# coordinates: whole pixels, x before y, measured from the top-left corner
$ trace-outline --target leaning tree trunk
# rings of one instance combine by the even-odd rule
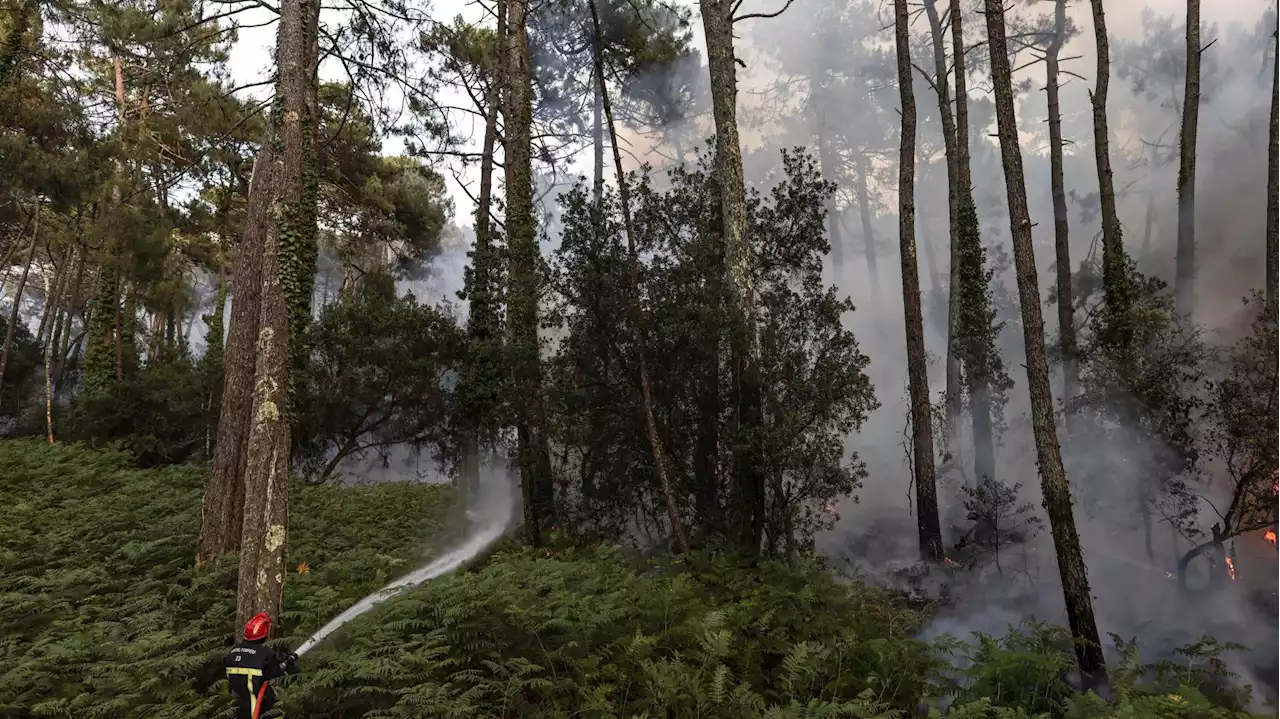
[[[1187,0],[1186,27],[1186,66],[1183,109],[1180,138],[1180,160],[1177,184],[1178,194],[1178,216],[1175,283],[1177,312],[1191,316],[1195,309],[1196,250],[1195,235],[1195,219],[1196,155],[1200,98],[1200,0]]]
[[[36,201],[33,227],[32,244],[15,292],[14,298],[5,333],[3,348],[0,352],[0,391],[3,391],[3,382],[12,350],[12,345],[16,327],[20,319],[20,306],[28,278],[30,269],[36,253],[39,236],[39,226],[40,212],[39,201]]]
[[[914,176],[917,117],[912,85],[907,0],[895,0],[895,32],[898,78],[902,122],[899,158],[899,233],[912,431],[914,481],[916,493],[918,530],[921,556],[926,560],[942,559],[942,544],[937,502],[931,411],[928,386],[915,236]]]
[[[1104,299],[1110,313],[1117,317],[1126,312],[1130,298],[1125,290],[1128,280],[1121,225],[1118,218],[1113,174],[1109,152],[1109,133],[1107,111],[1110,72],[1109,47],[1103,0],[1091,0],[1097,60],[1096,86],[1091,96],[1095,161],[1099,184],[1102,222]]]
[[[924,6],[930,27],[935,71],[933,85],[940,114],[946,159],[950,270],[947,330],[946,375],[946,419],[945,430],[949,436],[954,434],[962,407],[961,374],[961,359],[959,355],[957,334],[961,300],[959,296],[961,267],[959,233],[956,125],[952,112],[943,31],[935,0],[924,0]]]
[[[524,511],[524,530],[527,542],[535,546],[541,544],[543,532],[554,523],[554,499],[547,444],[543,423],[542,378],[538,332],[539,263],[540,255],[534,227],[531,158],[531,108],[529,62],[526,28],[527,0],[509,0],[506,48],[508,91],[506,157],[508,246],[509,250],[508,329],[513,361],[514,399]]]
[[[1063,165],[1063,146],[1059,75],[1059,59],[1066,32],[1066,0],[1055,0],[1054,35],[1046,53],[1046,87],[1050,141],[1051,189],[1053,204],[1059,335],[1063,366],[1063,402],[1070,416],[1070,402],[1075,395],[1078,382],[1078,365],[1076,357],[1076,342],[1068,220]],[[1111,199],[1114,214],[1114,192]]]
[[[315,248],[318,183],[315,156],[316,107],[315,94],[319,0],[282,0],[277,48],[279,72],[278,91],[283,110],[279,115],[279,155],[274,159],[279,173],[279,191],[271,208],[275,223],[266,234],[262,254],[261,307],[244,484],[244,508],[237,603],[238,619],[242,622],[260,610],[277,616],[283,601],[284,558],[289,504],[290,440],[289,408],[292,364],[291,340],[300,340],[304,326],[299,326],[297,309],[301,290],[309,290],[311,277],[304,277],[310,248]]]
[[[1105,680],[1105,665],[1090,595],[1086,568],[1073,515],[1069,484],[1063,465],[1055,427],[1043,330],[1043,322],[1024,176],[1005,33],[1004,6],[1002,0],[984,0],[999,141],[1004,171],[1022,319],[1033,430],[1040,470],[1044,503],[1050,522],[1071,632],[1077,641],[1076,654],[1082,674],[1096,681]]]
[[[635,335],[637,360],[640,379],[644,420],[647,434],[670,524],[680,550],[687,554],[690,549],[690,542],[681,519],[677,502],[668,474],[653,409],[652,386],[647,361],[648,316],[642,305],[638,257],[631,218],[629,187],[623,170],[612,110],[605,83],[602,57],[598,52],[594,55],[599,97],[608,127],[628,247],[630,294],[629,311]],[[595,0],[590,1],[595,44],[599,48],[602,37],[598,10]]]
[[[221,556],[240,547],[244,499],[244,473],[251,414],[256,348],[260,325],[263,250],[271,223],[270,209],[277,194],[279,179],[274,148],[276,128],[269,128],[259,150],[250,178],[245,222],[232,269],[232,300],[230,325],[223,355],[223,383],[212,463],[212,472],[204,494],[201,513],[201,528],[197,547],[196,566],[203,567],[215,561]]]
[[[720,191],[721,232],[724,258],[733,301],[730,345],[737,432],[734,471],[737,482],[737,542],[748,557],[758,557],[763,537],[765,514],[765,491],[763,471],[754,460],[751,446],[762,422],[761,409],[762,388],[758,371],[753,278],[753,251],[746,236],[747,218],[744,177],[736,111],[736,71],[732,29],[734,4],[728,0],[699,0],[706,41],[716,138],[716,170]]]
[[[1277,286],[1280,282],[1280,67],[1276,67],[1273,72],[1268,158],[1267,211],[1266,220],[1266,288],[1265,293],[1267,304],[1273,318],[1277,316]]]

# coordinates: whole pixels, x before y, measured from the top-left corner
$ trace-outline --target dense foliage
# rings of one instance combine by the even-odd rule
[[[576,547],[562,541],[540,551],[506,547],[472,570],[439,580],[374,609],[302,659],[303,674],[280,686],[286,713],[316,718],[546,716],[850,717],[900,719],[949,697],[951,718],[1244,718],[1242,713],[1213,707],[1203,695],[1181,684],[1203,682],[1202,661],[1163,666],[1160,683],[1135,689],[1136,658],[1118,674],[1119,707],[1073,693],[1060,678],[1071,663],[1065,630],[1037,625],[966,648],[948,639],[931,648],[911,636],[928,618],[880,590],[845,583],[813,562],[771,563],[746,571],[729,558],[640,559],[609,548]],[[194,575],[190,567],[197,526],[202,472],[187,468],[137,470],[123,453],[9,440],[0,450],[0,717],[166,718],[228,717],[229,700],[219,666],[234,629],[234,571]],[[279,644],[293,646],[346,606],[430,555],[463,528],[452,490],[434,485],[397,483],[362,487],[300,486],[295,495],[290,581]],[[957,653],[962,671],[946,669]]]

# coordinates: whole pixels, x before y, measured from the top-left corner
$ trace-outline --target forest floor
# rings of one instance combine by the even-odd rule
[[[970,645],[943,638],[927,643],[914,638],[933,608],[872,587],[844,581],[816,559],[763,563],[749,570],[727,556],[637,557],[608,546],[576,546],[562,538],[536,551],[505,542],[484,561],[388,601],[347,625],[300,661],[301,673],[278,688],[286,716],[322,719],[365,717],[849,717],[895,719],[922,715],[1004,719],[1029,717],[1230,719],[1244,716],[1234,692],[1202,694],[1215,664],[1200,657],[1144,675],[1134,659],[1113,671],[1119,705],[1075,693],[1062,679],[1073,660],[1064,629],[1036,624]],[[24,440],[0,441],[0,717],[101,717],[137,719],[195,719],[231,716],[220,660],[234,637],[235,558],[201,574],[192,567],[206,467],[137,470],[126,454]],[[292,648],[348,606],[464,536],[468,523],[452,488],[418,483],[386,483],[364,486],[311,486],[298,483],[291,502],[286,610],[279,619],[279,646]]]

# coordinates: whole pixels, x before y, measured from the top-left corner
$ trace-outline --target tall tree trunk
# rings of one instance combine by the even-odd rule
[[[995,344],[996,334],[989,290],[991,278],[987,266],[971,179],[967,99],[966,50],[964,44],[962,4],[960,0],[951,0],[950,6],[955,82],[956,170],[957,192],[957,241],[959,245],[960,285],[967,311],[961,313],[962,338],[967,346],[961,355],[971,366],[965,378],[970,397],[970,412],[975,448],[974,460],[975,480],[995,479],[995,413],[997,409],[992,392],[995,383],[1007,379]]]
[[[716,170],[720,193],[721,235],[728,279],[733,297],[731,312],[731,360],[733,368],[734,405],[737,430],[734,466],[738,495],[737,542],[748,557],[758,557],[763,537],[765,514],[765,489],[763,472],[754,459],[751,445],[761,424],[762,389],[758,372],[753,278],[754,254],[747,237],[747,216],[742,158],[736,115],[736,73],[732,26],[733,3],[728,0],[699,0],[706,42],[716,137]]]
[[[1272,317],[1277,317],[1277,286],[1280,282],[1280,66],[1276,66],[1276,60],[1280,58],[1273,58],[1273,78],[1269,136],[1266,229],[1266,301]]]
[[[601,88],[604,82],[602,56],[602,47],[598,30],[593,36],[592,51],[594,61],[593,101],[592,124],[593,158],[593,200],[596,207],[600,207],[602,201],[604,188],[604,114],[604,100]]]
[[[233,262],[231,320],[223,356],[223,384],[212,464],[212,473],[204,495],[196,562],[197,567],[207,566],[224,554],[240,547],[244,501],[244,476],[254,382],[256,347],[260,326],[263,251],[272,221],[270,213],[280,180],[274,145],[277,128],[269,127],[259,150],[250,178],[245,223]]]
[[[1200,42],[1200,0],[1187,0],[1186,25],[1186,66],[1182,120],[1180,138],[1180,161],[1177,185],[1178,193],[1178,219],[1175,287],[1176,306],[1179,313],[1193,315],[1195,308],[1196,250],[1195,237],[1195,211],[1196,161],[1200,88],[1201,47]]]
[[[53,431],[52,412],[52,351],[54,329],[51,327],[42,349],[44,364],[46,424],[47,438],[50,445],[55,444]],[[61,316],[60,302],[63,286],[68,281],[66,277],[70,256],[64,256],[63,270],[57,273],[56,282],[51,282],[47,275],[45,279],[46,295],[46,301],[56,315],[55,324],[60,324]]]
[[[468,380],[475,391],[470,392],[471,404],[467,411],[463,438],[461,478],[465,491],[473,497],[480,487],[480,448],[489,443],[488,426],[493,420],[488,398],[492,396],[491,383],[496,381],[491,360],[493,343],[499,340],[499,324],[496,288],[494,284],[497,257],[494,252],[491,215],[494,160],[493,156],[498,140],[498,120],[501,101],[502,63],[499,59],[488,71],[488,86],[485,98],[486,121],[480,172],[480,186],[475,218],[476,242],[473,252],[468,297],[469,304],[468,321],[469,359]],[[506,38],[506,9],[504,0],[499,0],[497,7],[498,25],[497,36],[501,48]]]
[[[12,349],[12,345],[16,327],[20,319],[20,306],[32,263],[36,253],[39,237],[40,206],[38,198],[35,204],[33,226],[32,243],[24,267],[14,294],[14,298],[6,329],[3,348],[0,352],[0,390],[3,390],[3,383]]]
[[[73,272],[68,274],[68,280],[61,294],[66,297],[70,291],[70,299],[63,303],[60,299],[54,328],[51,334],[50,342],[46,352],[51,358],[56,357],[56,366],[60,367],[65,356],[66,337],[70,334],[72,318],[79,290],[78,286],[82,279],[84,253],[76,246],[71,250],[75,268]],[[50,375],[54,373],[53,365],[50,367]]]
[[[1063,465],[1055,427],[1043,330],[1043,321],[1022,161],[1005,32],[1004,6],[1002,0],[984,0],[999,140],[1003,165],[1024,334],[1027,374],[1033,429],[1040,470],[1045,509],[1049,517],[1071,631],[1077,641],[1076,651],[1081,673],[1096,680],[1104,680],[1105,667],[1090,595],[1087,573],[1073,515],[1069,484]]]
[[[629,309],[635,334],[637,361],[640,377],[644,420],[657,475],[668,513],[668,520],[680,550],[685,553],[689,552],[690,544],[670,481],[653,410],[652,387],[647,361],[647,337],[649,324],[646,310],[642,306],[639,263],[631,217],[629,188],[622,164],[612,110],[605,83],[603,61],[598,51],[595,56],[598,91],[608,127],[628,247],[630,292],[631,298]],[[589,0],[596,48],[600,47],[602,37],[598,10],[595,0]]]
[[[942,544],[937,502],[932,421],[926,366],[915,235],[915,162],[917,119],[911,72],[908,0],[895,0],[895,35],[898,79],[902,121],[899,160],[899,233],[912,431],[914,481],[916,493],[918,531],[921,557],[926,560],[942,559]]]
[[[53,261],[52,248],[49,247],[47,260],[41,272],[41,277],[44,287],[44,301],[41,313],[41,318],[34,336],[35,344],[41,347],[42,351],[47,348],[47,340],[46,331],[51,331],[52,327],[50,323],[57,303],[56,298],[60,284],[64,279],[65,272],[60,272]]]
[[[869,162],[865,152],[859,152],[854,159],[856,170],[856,189],[864,246],[865,258],[870,278],[873,297],[879,297],[878,266],[875,237],[869,200],[868,178],[869,170]]]
[[[76,252],[77,261],[70,300],[66,307],[63,331],[59,340],[55,340],[55,349],[57,358],[57,364],[54,373],[54,392],[59,392],[66,365],[71,341],[71,336],[74,325],[74,314],[79,310],[83,320],[85,310],[81,306],[85,268],[88,252],[82,246],[78,245]],[[81,238],[79,233],[76,240],[79,244]]]
[[[244,508],[237,602],[238,619],[242,622],[261,610],[277,616],[283,601],[284,554],[286,542],[289,504],[291,371],[296,363],[290,341],[301,341],[307,313],[298,311],[310,289],[312,277],[304,277],[316,238],[316,207],[318,191],[315,137],[318,114],[315,103],[319,0],[282,0],[277,45],[279,76],[277,93],[281,98],[278,168],[280,183],[272,213],[276,224],[267,231],[262,255],[261,309],[244,485]]]
[[[506,157],[509,261],[508,318],[509,343],[512,350],[519,461],[524,505],[524,529],[526,540],[533,546],[541,545],[543,532],[553,524],[555,511],[549,453],[544,430],[541,359],[538,332],[539,319],[540,251],[535,232],[532,197],[530,76],[526,26],[528,0],[509,0],[506,46],[508,90]]]
[[[1091,96],[1095,159],[1099,183],[1102,221],[1104,298],[1110,311],[1117,315],[1127,310],[1128,301],[1125,253],[1123,245],[1122,230],[1117,211],[1113,175],[1109,152],[1109,133],[1107,111],[1110,72],[1109,47],[1103,0],[1091,0],[1097,60],[1096,86]]]
[[[946,431],[949,437],[954,434],[962,407],[961,372],[961,360],[958,350],[958,325],[960,310],[960,273],[961,269],[959,231],[956,125],[952,112],[943,31],[936,0],[924,0],[924,6],[930,27],[935,71],[933,85],[940,114],[946,159],[950,269],[950,286],[948,306],[946,366]]]
[[[1050,141],[1051,189],[1053,203],[1058,312],[1060,345],[1063,360],[1063,403],[1068,406],[1075,394],[1078,378],[1072,290],[1072,273],[1069,240],[1069,231],[1063,167],[1063,144],[1059,84],[1059,59],[1066,32],[1066,0],[1055,0],[1054,35],[1046,53],[1046,87]]]

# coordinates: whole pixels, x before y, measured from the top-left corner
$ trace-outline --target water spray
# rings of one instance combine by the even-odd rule
[[[438,558],[365,597],[319,629],[297,648],[296,655],[300,657],[347,623],[381,602],[422,583],[450,573],[477,556],[504,534],[509,522],[513,502],[508,496],[495,498],[498,511],[481,527],[479,531],[464,542]],[[468,510],[468,518],[474,515]]]

